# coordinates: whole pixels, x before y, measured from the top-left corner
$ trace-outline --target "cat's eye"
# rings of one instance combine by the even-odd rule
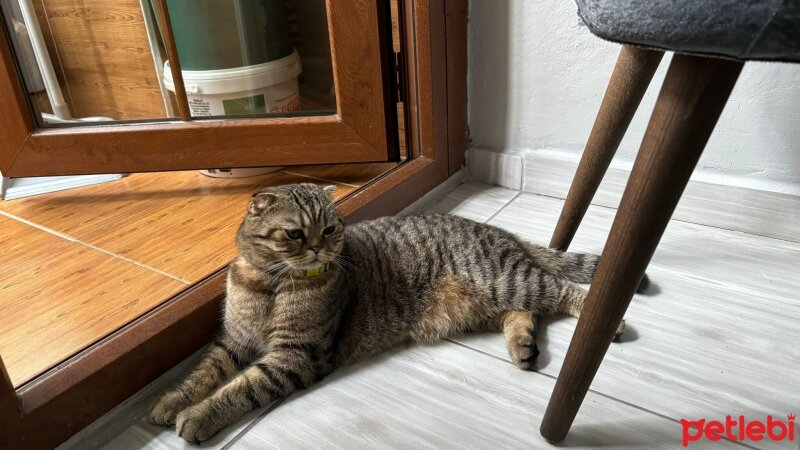
[[[285,230],[287,236],[291,239],[301,239],[304,235],[303,231],[300,229],[293,229],[289,230]]]
[[[324,236],[328,236],[334,233],[335,229],[336,229],[335,226],[328,226],[322,230],[322,235]]]

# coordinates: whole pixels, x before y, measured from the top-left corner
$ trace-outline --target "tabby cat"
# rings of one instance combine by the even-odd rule
[[[187,377],[161,395],[150,409],[149,422],[165,426],[175,425],[179,435],[191,443],[207,440],[221,429],[238,421],[245,413],[312,385],[338,368],[406,343],[431,343],[446,337],[475,330],[503,330],[512,360],[522,369],[529,369],[538,354],[534,338],[536,316],[579,315],[586,292],[574,283],[589,283],[599,260],[597,256],[555,251],[523,241],[501,229],[449,215],[386,218],[358,223],[347,227],[331,201],[335,187],[297,184],[267,188],[255,194],[236,238],[240,256],[229,267],[223,330]]]

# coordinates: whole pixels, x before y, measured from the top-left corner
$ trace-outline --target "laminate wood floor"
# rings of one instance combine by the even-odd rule
[[[304,166],[255,177],[232,179],[209,178],[195,171],[133,174],[117,181],[0,203],[0,355],[15,386],[20,386],[155,307],[182,290],[224,266],[236,256],[234,237],[251,194],[264,186],[301,182],[337,185],[336,198],[342,198],[398,164],[392,163],[327,166]]]
[[[119,326],[146,312],[167,298],[185,287],[185,283],[79,243],[65,239],[0,214],[0,338],[0,353],[14,385],[19,385],[114,330]]]
[[[653,286],[647,295],[637,295],[627,315],[628,332],[611,347],[566,441],[559,448],[682,448],[680,418],[723,420],[728,415],[764,420],[767,414],[782,418],[800,411],[800,279],[795,273],[800,260],[800,244],[672,220],[649,269]],[[260,449],[343,448],[553,448],[539,437],[538,428],[576,321],[567,318],[545,321],[538,334],[540,354],[536,373],[517,370],[509,361],[501,334],[482,334],[460,337],[434,346],[402,348],[338,372],[311,389],[253,413],[206,444],[206,448]],[[547,243],[562,205],[562,200],[471,183],[460,186],[430,211],[452,213],[500,226],[530,240]],[[73,449],[90,442],[110,450],[138,448],[165,449],[189,447],[170,430],[148,426],[143,420],[145,398],[123,424],[117,419],[104,428],[115,432],[85,437],[66,446]],[[601,252],[615,211],[607,207],[591,207],[572,247],[577,251]],[[800,434],[791,442],[693,442],[688,448],[798,448]]]

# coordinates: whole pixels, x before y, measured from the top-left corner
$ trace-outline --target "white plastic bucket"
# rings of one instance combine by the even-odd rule
[[[299,54],[295,51],[288,56],[271,62],[250,66],[227,69],[200,71],[182,71],[183,78],[192,117],[258,114],[288,112],[298,110],[300,106],[298,75],[302,72]],[[272,172],[281,168],[224,169],[201,171],[205,175],[216,177],[239,177],[252,176]],[[164,64],[163,74],[165,87],[171,92],[175,91],[171,70],[168,61]]]
[[[294,111],[299,108],[299,87],[297,78],[302,71],[298,53],[295,51],[289,56],[273,61],[257,65],[226,69],[202,71],[182,71],[184,83],[191,113],[193,117],[275,113]],[[168,60],[164,65],[164,84],[167,89],[174,92],[174,84]]]

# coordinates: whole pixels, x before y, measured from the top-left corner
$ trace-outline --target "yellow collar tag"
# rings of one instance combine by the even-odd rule
[[[300,276],[304,278],[316,277],[321,275],[325,273],[329,270],[329,264],[326,264],[313,268],[300,271]]]

